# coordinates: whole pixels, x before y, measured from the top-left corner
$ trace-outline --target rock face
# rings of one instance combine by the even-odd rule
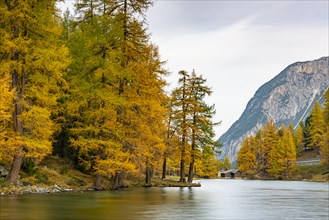
[[[291,123],[296,127],[300,121],[303,121],[308,117],[316,99],[321,103],[323,102],[323,95],[329,86],[329,75],[328,71],[329,61],[329,57],[323,57],[314,61],[298,62],[290,65],[275,77],[271,80],[259,88],[252,99],[248,103],[246,108],[238,120],[231,126],[227,132],[220,137],[220,141],[224,144],[220,150],[222,152],[218,157],[220,160],[228,156],[231,161],[235,161],[238,152],[246,135],[253,135],[271,119],[273,119],[277,126],[284,124],[287,126]]]

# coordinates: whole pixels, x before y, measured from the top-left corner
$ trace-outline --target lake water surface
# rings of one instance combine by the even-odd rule
[[[118,219],[123,220],[140,219],[144,220],[171,219],[188,220],[237,219],[320,219],[329,220],[329,183],[304,182],[296,181],[259,181],[237,180],[201,180],[202,187],[196,188],[131,188],[119,191],[49,194],[8,196],[0,198],[0,220],[14,219],[59,220],[73,219],[82,220]]]

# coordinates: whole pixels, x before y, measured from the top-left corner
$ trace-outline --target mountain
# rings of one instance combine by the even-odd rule
[[[221,154],[218,155],[218,159],[222,160],[225,156],[229,157],[230,161],[234,161],[244,139],[248,135],[253,135],[271,119],[273,119],[277,126],[284,124],[287,126],[291,123],[296,127],[300,121],[303,121],[308,117],[316,99],[321,103],[323,102],[323,94],[329,86],[329,75],[328,71],[329,61],[329,57],[323,57],[314,61],[298,62],[290,65],[286,68],[270,81],[266,83],[257,90],[254,96],[248,103],[240,118],[219,138],[223,145],[221,149]]]

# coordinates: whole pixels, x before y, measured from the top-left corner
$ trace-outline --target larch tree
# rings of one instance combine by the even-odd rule
[[[297,156],[298,154],[299,156],[304,149],[305,143],[305,139],[303,130],[304,130],[303,122],[300,122],[295,133],[294,140],[295,140],[296,152]]]
[[[232,165],[227,155],[224,159],[223,165],[224,163],[224,169],[226,170],[230,170],[232,167]]]
[[[329,163],[329,90],[328,88],[324,96],[325,100],[324,105],[324,115],[323,113],[324,121],[324,130],[323,139],[321,143],[320,144],[320,150],[321,164],[328,165]]]
[[[270,161],[270,167],[268,171],[271,175],[277,178],[280,177],[289,177],[294,169],[295,165],[294,164],[296,160],[296,151],[295,146],[293,140],[292,134],[290,129],[283,126],[280,130],[279,134],[282,134],[278,137],[278,141],[276,146],[275,146],[271,149],[269,161]]]
[[[58,25],[58,18],[56,15],[55,1],[51,0],[30,1],[16,0],[8,0],[0,2],[0,25],[1,29],[0,42],[0,65],[3,73],[10,74],[10,78],[11,88],[14,92],[12,117],[12,121],[9,126],[12,126],[11,144],[7,146],[11,148],[13,160],[9,174],[7,177],[8,181],[13,183],[17,180],[23,158],[28,157],[36,159],[41,159],[51,152],[51,137],[55,128],[54,124],[50,118],[52,109],[56,109],[59,90],[60,86],[65,86],[65,82],[62,77],[63,71],[66,67],[68,63],[67,54],[67,48],[61,45],[59,38],[61,31]]]
[[[71,129],[73,136],[71,143],[79,152],[79,159],[82,165],[95,175],[95,188],[100,188],[100,176],[111,176],[111,188],[121,187],[123,175],[126,173],[144,170],[146,175],[146,182],[150,182],[151,173],[155,163],[159,161],[158,156],[163,152],[164,128],[163,124],[165,111],[165,97],[163,89],[165,83],[160,76],[167,73],[162,67],[163,63],[160,60],[157,47],[149,42],[145,27],[144,14],[151,2],[146,1],[90,1],[78,1],[77,8],[81,16],[76,33],[70,42],[72,46],[72,52],[76,61],[71,68],[73,76],[70,80],[73,90],[71,97],[74,101],[70,105],[74,117],[79,119]]]
[[[190,91],[188,89],[188,84],[189,74],[185,71],[181,71],[177,74],[181,75],[178,82],[179,86],[172,92],[174,112],[174,116],[177,124],[177,132],[180,139],[181,156],[180,163],[180,182],[186,182],[185,175],[185,162],[187,157],[186,152],[188,144],[188,140],[190,132],[190,125],[188,122],[188,117],[191,111]]]
[[[6,156],[11,154],[10,153],[11,149],[10,146],[14,143],[10,143],[12,138],[13,133],[11,124],[12,122],[12,117],[13,105],[12,101],[14,97],[13,94],[14,90],[11,89],[11,83],[10,76],[9,72],[5,70],[3,66],[0,66],[0,102],[0,157],[0,161],[4,162],[6,164],[10,162],[5,160],[10,159]]]
[[[188,88],[190,96],[189,98],[190,102],[190,116],[188,117],[188,121],[191,132],[190,143],[191,143],[190,160],[188,176],[188,182],[192,183],[193,179],[195,158],[196,152],[201,151],[203,147],[210,147],[210,149],[214,149],[216,143],[213,139],[215,135],[213,128],[214,126],[220,123],[213,123],[212,118],[215,113],[215,109],[214,105],[209,105],[205,102],[205,98],[211,95],[212,92],[209,86],[205,85],[206,79],[201,76],[203,75],[197,76],[194,70],[188,80]]]
[[[247,136],[244,140],[244,141],[241,147],[237,156],[238,169],[242,171],[244,173],[249,177],[251,177],[255,176],[256,172],[256,155],[255,142],[255,138],[252,136]]]
[[[278,140],[276,132],[276,128],[275,124],[273,120],[270,120],[261,130],[260,135],[260,139],[258,139],[257,156],[256,155],[257,160],[257,164],[258,172],[261,176],[265,176],[268,175],[268,169],[269,171],[271,165],[270,162],[270,154],[273,148],[275,148],[277,144]]]
[[[162,172],[162,179],[166,179],[167,168],[167,164],[168,158],[175,156],[179,150],[178,148],[179,144],[179,138],[177,135],[176,130],[178,129],[176,121],[174,119],[173,98],[174,97],[169,97],[168,100],[167,105],[167,109],[165,117],[166,129],[165,145],[165,149],[163,153]]]
[[[316,101],[312,110],[310,117],[310,123],[308,128],[309,136],[309,145],[312,149],[320,150],[320,143],[322,142],[323,138],[324,128],[323,111],[319,103]]]
[[[205,146],[202,148],[202,152],[200,152],[195,156],[199,159],[196,160],[196,165],[195,167],[196,173],[199,177],[206,178],[217,177],[218,173],[218,161],[214,153],[214,151],[212,147],[210,146]]]
[[[124,150],[128,151],[133,155],[133,159],[140,169],[145,169],[146,178],[146,182],[149,182],[151,176],[149,171],[154,169],[155,163],[160,160],[153,156],[158,156],[163,149],[163,143],[164,127],[162,126],[164,113],[164,102],[165,98],[163,90],[164,82],[160,77],[167,72],[162,68],[163,62],[160,61],[157,47],[151,44],[145,27],[145,11],[152,5],[151,1],[145,0],[111,0],[107,2],[109,6],[107,12],[114,20],[112,28],[118,30],[118,34],[115,39],[117,39],[114,43],[114,48],[119,50],[119,60],[120,67],[116,78],[118,83],[118,95],[128,101],[129,106],[120,106],[117,110],[117,121],[125,126],[127,138],[123,146]],[[143,128],[139,125],[144,125],[152,131],[144,137],[154,141],[149,142],[145,141],[142,143],[136,134],[137,129],[131,128]],[[147,150],[148,154],[144,152],[144,155],[153,155],[152,157],[135,157],[144,151],[142,149]],[[147,129],[140,129],[140,133],[146,134]],[[129,115],[138,120],[131,120]],[[158,115],[152,119],[152,114]],[[140,161],[145,164],[141,167]],[[146,118],[154,121],[144,120]]]
[[[219,165],[218,165],[220,170],[222,170],[226,171],[231,169],[232,167],[232,165],[227,155],[224,159],[224,161],[219,161]]]
[[[72,32],[67,42],[71,52],[71,55],[74,61],[70,66],[67,79],[70,83],[70,93],[67,101],[68,121],[69,125],[65,125],[71,133],[70,144],[77,152],[79,166],[95,176],[94,185],[95,189],[101,189],[101,175],[114,175],[125,166],[128,169],[134,169],[129,162],[129,154],[122,151],[121,143],[124,132],[122,127],[116,122],[117,108],[125,101],[118,98],[116,90],[113,86],[115,79],[113,72],[116,72],[114,68],[114,60],[117,54],[115,50],[111,47],[113,39],[108,36],[112,20],[104,10],[105,2],[98,0],[85,0],[76,2],[76,9],[80,16],[73,33]]]

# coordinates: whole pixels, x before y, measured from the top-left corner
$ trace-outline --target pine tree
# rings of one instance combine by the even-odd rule
[[[0,10],[1,14],[0,21],[1,30],[0,41],[0,50],[1,56],[0,65],[5,71],[11,75],[11,87],[14,91],[12,122],[11,124],[12,128],[11,144],[8,146],[14,157],[9,175],[7,177],[10,182],[15,182],[19,173],[23,158],[28,157],[36,159],[40,159],[51,152],[51,142],[50,140],[54,130],[54,123],[50,120],[51,110],[56,108],[59,91],[59,86],[66,85],[62,78],[62,74],[68,63],[67,54],[67,49],[61,45],[59,40],[60,30],[58,26],[58,19],[53,15],[56,15],[55,1],[44,0],[38,1],[29,1],[17,0],[15,1],[2,1],[0,4]]]

